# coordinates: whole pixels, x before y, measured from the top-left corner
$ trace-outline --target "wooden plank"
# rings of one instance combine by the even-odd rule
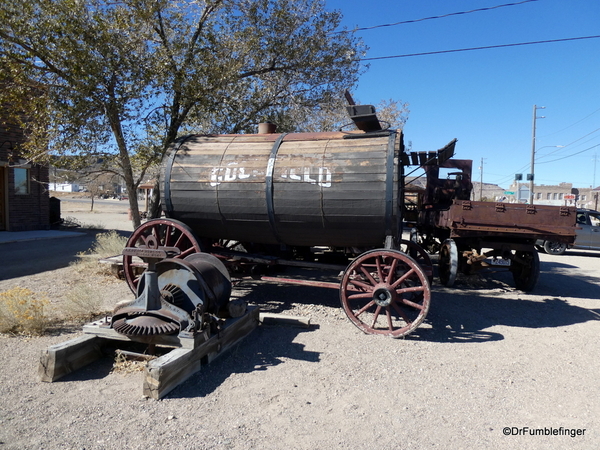
[[[308,328],[310,327],[310,318],[300,316],[296,316],[286,315],[275,313],[260,313],[260,323],[267,325],[285,325],[297,327]],[[277,281],[276,277],[272,281]]]
[[[63,343],[54,345],[41,352],[39,371],[38,370],[42,382],[52,382],[102,357],[102,339],[96,336],[86,335],[71,340]]]
[[[84,333],[106,339],[129,342],[139,342],[147,344],[155,344],[163,347],[184,348],[191,349],[196,347],[207,340],[207,336],[203,333],[199,333],[193,338],[180,337],[177,335],[158,335],[153,338],[152,336],[142,336],[138,339],[134,336],[129,336],[118,333],[113,329],[103,325],[103,321],[90,323],[83,326]]]
[[[258,324],[259,309],[255,307],[249,307],[246,315],[236,319],[228,320],[223,330],[195,349],[176,349],[161,357],[149,362],[145,370],[143,386],[143,394],[154,399],[161,399],[176,387],[201,369],[202,365],[211,362],[253,331]]]

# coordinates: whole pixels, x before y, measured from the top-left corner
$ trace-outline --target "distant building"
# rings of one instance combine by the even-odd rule
[[[533,203],[541,205],[568,206],[573,206],[581,208],[594,209],[598,209],[598,195],[600,192],[600,186],[594,189],[590,188],[574,188],[572,183],[563,182],[556,185],[535,185],[533,190],[534,194]],[[521,201],[529,201],[529,184],[513,182],[509,190],[521,193]]]
[[[61,192],[79,192],[81,187],[77,184],[71,183],[50,183],[49,185],[49,189],[50,191]]]

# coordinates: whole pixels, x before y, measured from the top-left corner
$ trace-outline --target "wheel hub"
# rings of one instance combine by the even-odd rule
[[[393,291],[392,291],[386,286],[379,286],[374,289],[373,294],[373,299],[378,306],[385,307],[389,306],[392,302],[394,297]]]

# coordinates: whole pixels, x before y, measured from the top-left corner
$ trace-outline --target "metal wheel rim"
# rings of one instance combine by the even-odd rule
[[[520,290],[527,292],[533,290],[539,278],[540,268],[540,262],[538,253],[534,251],[529,252],[525,251],[517,252],[515,254],[516,259],[522,259],[528,261],[528,264],[521,264],[517,263],[513,259],[510,270],[512,272],[516,287]]]
[[[177,247],[182,252],[174,259],[182,259],[191,254],[196,253],[204,251],[203,250],[193,231],[185,224],[177,220],[160,218],[147,221],[136,229],[129,238],[125,247],[138,247],[143,242],[142,238],[151,235],[155,237],[159,246],[166,246]],[[132,256],[123,255],[123,269],[126,280],[132,292],[136,295],[140,277],[135,275],[135,267]]]
[[[426,316],[429,308],[431,294],[429,282],[423,269],[410,256],[395,250],[372,250],[361,255],[350,264],[344,273],[340,289],[340,298],[343,309],[351,322],[365,333],[389,336],[396,338],[408,335],[420,325]]]
[[[443,242],[440,251],[438,265],[438,269],[440,281],[443,285],[449,287],[453,286],[457,276],[458,270],[458,252],[456,244],[453,239],[448,239]]]

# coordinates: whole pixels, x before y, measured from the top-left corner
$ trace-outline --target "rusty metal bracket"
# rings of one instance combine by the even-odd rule
[[[527,205],[526,210],[527,214],[536,214],[537,211],[536,210],[535,205]]]
[[[506,211],[506,207],[504,203],[496,203],[495,210],[496,212],[500,212],[502,213]]]
[[[560,209],[560,215],[563,216],[568,216],[570,213],[569,207],[561,206]]]
[[[467,200],[466,200],[462,202],[462,209],[465,210],[470,210],[472,209],[472,205],[471,201]]]

